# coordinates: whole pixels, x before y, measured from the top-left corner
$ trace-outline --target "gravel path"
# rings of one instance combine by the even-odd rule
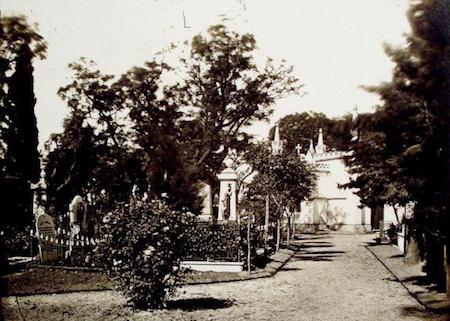
[[[17,299],[25,320],[88,320],[92,321],[127,320],[261,320],[282,321],[297,320],[319,321],[334,320],[357,321],[372,320],[385,321],[400,320],[450,320],[445,316],[433,315],[426,311],[422,307],[391,275],[364,246],[368,242],[372,239],[373,235],[304,235],[301,241],[302,248],[275,277],[250,281],[205,285],[188,286],[182,289],[170,309],[153,312],[142,311],[137,312],[123,306],[124,299],[113,291],[27,297]],[[23,320],[19,313],[16,297],[4,298],[5,320]]]

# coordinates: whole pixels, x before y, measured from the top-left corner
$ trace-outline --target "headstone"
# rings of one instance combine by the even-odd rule
[[[54,243],[49,241],[45,241],[46,238],[48,240],[56,238],[55,228],[53,220],[51,216],[46,214],[40,214],[37,218],[36,223],[36,227],[37,233],[40,237],[39,238],[39,252],[41,263],[49,263],[57,260],[57,248]]]
[[[232,169],[228,167],[219,174],[217,176],[220,182],[219,202],[218,217],[219,221],[227,220],[232,221],[236,221],[237,217],[236,213],[237,203],[236,186],[237,176],[236,172]]]

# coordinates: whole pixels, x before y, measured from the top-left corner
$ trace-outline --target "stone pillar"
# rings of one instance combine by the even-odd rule
[[[202,208],[202,212],[199,218],[202,221],[213,221],[213,203],[211,187],[208,183],[203,183],[200,190],[201,197],[203,198]]]
[[[232,221],[237,221],[237,202],[236,187],[237,175],[235,171],[230,168],[226,168],[219,174],[217,176],[220,182],[219,202],[218,217],[219,221],[227,220]]]
[[[45,179],[45,172],[43,169],[40,174],[40,180],[35,184],[31,183],[30,188],[33,194],[33,206],[32,210],[33,212],[35,222],[40,214],[45,214],[45,209],[44,205],[47,200],[46,193],[47,187]]]

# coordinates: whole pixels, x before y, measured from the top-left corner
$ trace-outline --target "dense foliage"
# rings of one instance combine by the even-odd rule
[[[183,259],[185,260],[228,261],[236,262],[240,261],[247,265],[247,253],[248,249],[247,234],[247,223],[227,222],[222,224],[212,225],[208,223],[198,222],[188,227],[190,228],[188,243]],[[253,266],[260,260],[264,259],[263,255],[257,250],[264,248],[264,238],[263,231],[257,228],[258,225],[251,223],[250,236],[251,260]],[[270,248],[265,253],[270,253],[274,248],[273,244],[269,243]]]
[[[293,73],[293,68],[282,62],[278,67],[269,57],[262,68],[255,63],[256,41],[252,34],[240,34],[230,31],[223,24],[209,27],[207,35],[196,35],[190,43],[190,56],[182,60],[185,72],[183,81],[175,87],[181,105],[192,107],[192,119],[185,123],[183,130],[185,134],[191,138],[188,148],[205,181],[213,181],[217,172],[221,169],[222,163],[231,148],[241,150],[247,147],[248,136],[243,133],[242,129],[250,125],[257,120],[267,120],[271,114],[273,105],[278,99],[290,94],[298,92],[301,87]]]
[[[76,194],[83,195],[90,193],[97,196],[104,193],[112,209],[116,202],[126,202],[134,186],[140,194],[148,193],[150,197],[164,197],[170,206],[179,209],[187,207],[193,210],[198,209],[199,205],[195,172],[186,161],[187,155],[183,147],[184,139],[177,122],[181,116],[177,106],[173,105],[167,97],[169,93],[161,97],[156,93],[160,90],[165,90],[160,78],[167,66],[153,62],[146,63],[144,67],[134,67],[116,80],[111,75],[103,75],[92,62],[83,61],[71,65],[74,75],[74,81],[58,91],[61,96],[69,105],[70,115],[65,121],[63,133],[53,135],[47,144],[48,152],[46,163],[48,190],[48,201],[54,212],[58,213],[65,212],[70,201]]]
[[[183,259],[188,260],[227,261],[238,261],[238,257],[242,255],[240,228],[236,222],[230,222],[223,224],[215,225],[200,222],[192,225],[190,228],[188,244]]]
[[[157,308],[163,306],[168,296],[172,294],[179,281],[179,265],[181,257],[185,253],[187,241],[189,236],[189,226],[194,216],[172,210],[161,200],[142,201],[134,199],[125,207],[120,207],[106,214],[103,220],[101,241],[96,249],[108,274],[115,283],[118,289],[138,308]]]
[[[287,208],[293,210],[299,206],[301,201],[308,199],[313,191],[315,184],[315,176],[313,172],[313,168],[306,163],[302,158],[289,151],[285,150],[283,154],[277,155],[273,155],[269,146],[265,142],[254,146],[246,155],[247,160],[257,174],[253,178],[252,182],[248,184],[244,203],[249,211],[256,215],[260,221],[264,217],[265,196],[270,195],[273,200],[272,205],[275,210],[271,213],[277,213],[282,212]]]
[[[60,97],[68,104],[69,115],[64,124],[64,133],[52,135],[47,145],[46,167],[49,205],[53,213],[65,212],[69,202],[75,194],[85,195],[89,192],[97,196],[103,191],[111,201],[111,206],[115,202],[125,202],[134,185],[141,194],[146,193],[151,197],[165,198],[169,206],[178,209],[187,208],[194,212],[199,212],[198,184],[202,181],[208,182],[215,188],[216,176],[230,148],[241,150],[249,146],[249,136],[241,131],[255,120],[267,119],[276,100],[288,94],[297,92],[300,87],[292,73],[292,68],[282,64],[278,67],[269,59],[262,69],[255,64],[253,56],[256,46],[254,37],[249,34],[241,35],[228,30],[222,25],[209,27],[207,35],[196,35],[188,45],[191,56],[181,60],[181,67],[176,70],[165,63],[150,61],[139,67],[134,67],[119,77],[104,74],[92,63],[85,60],[69,65],[74,74],[73,81],[59,90]],[[179,82],[172,84],[166,80],[177,71]]]
[[[446,0],[423,0],[412,3],[408,13],[412,33],[407,36],[407,46],[403,48],[386,47],[386,52],[395,64],[392,80],[367,89],[379,95],[382,101],[373,117],[372,128],[353,145],[354,154],[349,163],[357,177],[350,185],[360,188],[364,200],[369,204],[374,202],[401,205],[411,201],[415,204],[412,230],[421,244],[426,261],[429,274],[435,280],[445,284],[442,267],[443,244],[448,241],[450,226],[449,204],[450,200],[450,62],[450,2]]]
[[[19,226],[23,226],[31,221],[31,206],[29,186],[30,182],[36,182],[39,176],[38,133],[34,111],[35,104],[33,70],[33,59],[45,59],[46,43],[38,33],[35,27],[30,26],[22,16],[18,17],[1,16],[0,21],[0,166],[0,186],[2,194],[4,190],[13,191],[6,199],[3,211],[8,213],[8,222],[2,222]]]
[[[340,118],[328,118],[324,113],[309,112],[297,113],[285,116],[279,120],[280,134],[281,138],[285,143],[284,148],[292,152],[296,151],[297,144],[301,147],[304,154],[309,148],[310,140],[316,142],[320,128],[322,128],[324,136],[327,142],[327,148],[331,150],[346,150],[351,139],[352,120],[350,115]],[[274,126],[269,133],[269,139],[272,140],[274,133]]]

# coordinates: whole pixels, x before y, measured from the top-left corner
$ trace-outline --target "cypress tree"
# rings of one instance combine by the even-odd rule
[[[4,210],[0,220],[2,225],[9,224],[22,227],[32,220],[32,197],[30,189],[30,183],[35,182],[39,179],[39,173],[38,132],[34,108],[36,103],[36,99],[34,94],[33,63],[34,58],[45,58],[46,43],[36,30],[27,23],[24,17],[4,17],[0,18],[0,159],[0,193]]]

